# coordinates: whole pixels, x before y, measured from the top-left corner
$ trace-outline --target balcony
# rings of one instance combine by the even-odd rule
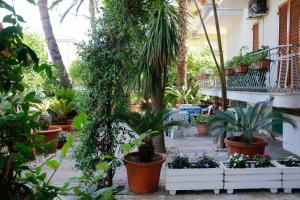
[[[277,107],[292,108],[300,108],[300,88],[299,71],[300,63],[298,50],[300,46],[287,45],[283,46],[279,46],[268,50],[268,59],[271,60],[269,69],[265,70],[258,70],[251,67],[250,68],[247,73],[236,73],[226,76],[226,81],[228,97],[229,99],[249,102],[254,103],[266,100],[267,98],[274,97],[273,106]],[[220,85],[219,80],[217,76],[210,75],[205,78],[201,78],[198,80],[199,88],[199,92],[206,95],[217,96],[221,96]]]

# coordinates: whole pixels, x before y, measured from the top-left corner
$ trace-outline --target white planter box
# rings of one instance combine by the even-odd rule
[[[221,163],[224,168],[224,187],[227,191],[227,193],[232,194],[234,191],[234,189],[269,189],[273,193],[277,193],[279,187],[280,189],[281,187],[281,181],[282,177],[281,172],[281,168],[277,167],[276,167],[272,160],[273,167],[265,168],[229,168],[223,163]]]
[[[168,162],[166,165],[166,190],[168,190],[171,195],[175,195],[177,190],[214,190],[214,194],[219,194],[221,188],[222,190],[223,188],[223,178],[224,170],[221,166],[217,168],[209,168],[205,169],[201,168],[179,169],[175,169],[169,168]]]
[[[300,187],[300,167],[286,167],[286,166],[279,163],[280,162],[275,161],[275,164],[282,169],[282,187],[285,193],[291,193],[292,191],[292,189],[299,189]]]

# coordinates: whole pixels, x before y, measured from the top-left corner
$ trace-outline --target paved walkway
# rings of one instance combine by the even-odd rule
[[[202,192],[189,191],[181,192],[174,196],[170,196],[164,187],[165,177],[165,169],[163,166],[161,173],[159,190],[153,194],[141,195],[137,195],[129,191],[128,192],[126,170],[124,166],[118,168],[114,177],[114,183],[125,187],[121,194],[117,195],[117,199],[122,200],[163,200],[167,199],[178,200],[200,200],[205,199],[240,200],[251,200],[255,199],[260,200],[292,200],[300,199],[300,191],[295,191],[294,194],[285,194],[281,191],[277,194],[272,194],[267,190],[245,190],[237,191],[232,195],[227,195],[224,190],[220,195],[214,195],[212,191],[200,191]],[[216,143],[211,137],[201,137],[195,136],[195,129],[191,129],[185,138],[179,139],[171,139],[170,137],[166,137],[166,146],[169,152],[173,155],[175,151],[190,157],[197,157],[202,155],[203,153],[213,157],[220,161],[226,161],[228,157],[226,152],[216,152]],[[73,161],[70,156],[63,161],[61,166],[51,181],[57,185],[61,185],[71,177],[79,175],[81,173],[74,168],[74,159]],[[282,149],[282,144],[280,141],[269,139],[269,145],[266,151],[270,154],[273,159],[277,159],[286,155],[290,155],[292,154]],[[46,172],[51,170],[44,168]]]

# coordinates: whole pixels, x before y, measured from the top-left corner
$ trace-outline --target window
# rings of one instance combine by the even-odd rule
[[[259,49],[259,23],[255,23],[253,26],[252,30],[253,32],[253,51],[255,51]]]

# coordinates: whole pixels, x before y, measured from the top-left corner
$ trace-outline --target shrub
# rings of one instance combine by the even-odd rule
[[[209,121],[211,117],[211,116],[203,114],[199,114],[201,115],[196,116],[193,118],[193,122],[196,124],[207,124]]]
[[[203,156],[198,158],[198,160],[196,164],[196,168],[214,168],[219,167],[219,165],[217,161],[215,159],[205,155]]]
[[[255,166],[258,167],[269,167],[271,164],[271,157],[265,154],[266,155],[256,155],[254,158],[255,162]]]
[[[280,160],[280,163],[286,165],[287,167],[291,167],[298,166],[297,161],[298,161],[297,158],[296,158],[293,156],[288,156]]]
[[[247,164],[248,156],[246,156],[242,154],[235,153],[234,155],[231,155],[228,161],[228,166],[231,168],[246,168],[247,166]]]
[[[189,161],[189,158],[186,156],[177,155],[174,159],[172,163],[172,167],[175,169],[191,168],[190,167],[191,165]]]

